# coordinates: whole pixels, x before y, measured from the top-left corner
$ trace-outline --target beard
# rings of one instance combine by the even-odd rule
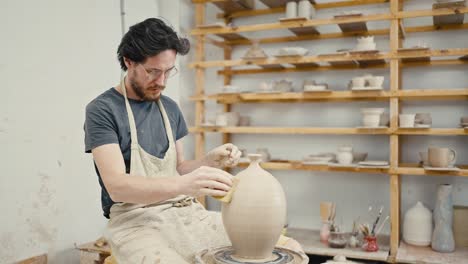
[[[144,88],[143,86],[138,83],[137,83],[135,79],[130,79],[130,86],[131,88],[140,99],[144,101],[151,101],[155,102],[160,99],[161,93],[165,88],[165,86],[156,85]]]

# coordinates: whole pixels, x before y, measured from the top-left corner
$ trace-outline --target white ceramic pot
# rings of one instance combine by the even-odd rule
[[[384,82],[384,76],[373,76],[373,77],[368,79],[369,85],[373,87],[382,87],[382,86]]]
[[[346,147],[342,147],[338,148],[337,159],[338,163],[341,164],[345,165],[352,164],[353,160],[353,158],[352,147],[350,147],[344,146]]]
[[[225,113],[220,113],[216,115],[216,120],[215,122],[216,126],[238,126],[239,124],[240,118],[240,114],[237,112],[227,112]]]
[[[376,43],[359,43],[358,45],[357,43],[355,50],[361,51],[368,50],[375,50],[376,48]]]
[[[401,114],[400,113],[399,118],[400,127],[405,128],[409,128],[414,127],[415,123],[415,114]]]
[[[432,213],[422,203],[418,201],[413,207],[408,210],[405,214],[403,226],[403,238],[405,242],[411,245],[420,246],[428,246],[431,244],[432,232],[433,225],[432,224]]]
[[[362,110],[361,108],[362,118],[362,123],[364,127],[378,127],[380,123],[380,118],[384,111],[384,108],[363,108]]]
[[[363,77],[354,77],[352,80],[352,86],[355,87],[364,87],[365,85],[366,79]]]

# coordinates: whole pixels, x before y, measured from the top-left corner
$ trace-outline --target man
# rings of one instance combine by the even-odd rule
[[[229,245],[219,214],[207,211],[193,198],[204,195],[217,196],[225,196],[232,184],[232,175],[218,168],[226,166],[236,166],[241,152],[232,144],[226,144],[214,149],[198,160],[184,160],[182,139],[188,132],[183,116],[176,103],[166,96],[162,95],[167,79],[177,72],[174,66],[177,54],[186,55],[189,50],[189,41],[178,36],[176,32],[159,19],[151,18],[132,26],[122,39],[117,51],[121,69],[127,73],[119,85],[106,91],[86,106],[85,137],[86,152],[92,152],[96,170],[102,190],[101,199],[104,216],[110,218],[107,230],[107,235],[114,256],[118,263],[190,263],[195,253],[207,248]]]

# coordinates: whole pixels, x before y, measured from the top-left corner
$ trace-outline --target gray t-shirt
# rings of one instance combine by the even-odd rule
[[[127,173],[130,173],[130,148],[131,142],[129,122],[123,95],[113,88],[111,88],[100,95],[92,101],[86,107],[86,117],[84,126],[85,136],[85,152],[90,153],[92,149],[102,145],[115,143],[119,145],[122,152],[125,163]],[[159,158],[163,158],[168,148],[169,144],[162,115],[157,102],[140,101],[129,99],[134,116],[137,129],[138,142],[143,149],[150,154]],[[161,95],[160,99],[164,107],[169,118],[173,134],[174,141],[175,141],[187,135],[188,131],[184,118],[176,102],[166,96]],[[101,200],[104,216],[109,217],[110,208],[115,202],[110,197],[103,183],[98,170],[95,165],[101,187]]]

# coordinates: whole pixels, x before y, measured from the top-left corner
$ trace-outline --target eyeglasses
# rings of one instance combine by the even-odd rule
[[[149,78],[153,80],[160,78],[161,75],[164,74],[164,78],[167,79],[172,77],[178,73],[178,71],[176,67],[175,66],[165,71],[163,71],[159,69],[149,69],[145,68],[142,64],[140,64],[146,72],[148,77]]]

